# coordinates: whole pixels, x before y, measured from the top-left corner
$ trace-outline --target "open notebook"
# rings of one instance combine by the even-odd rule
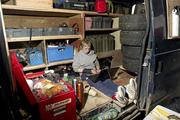
[[[107,79],[111,79],[109,72],[109,69],[105,69],[101,70],[102,71],[98,74],[92,75],[93,74],[89,75],[88,74],[88,78],[94,82],[101,81],[103,81]]]

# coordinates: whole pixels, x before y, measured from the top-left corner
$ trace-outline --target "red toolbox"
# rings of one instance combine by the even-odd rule
[[[39,116],[41,120],[76,120],[76,104],[75,93],[73,89],[70,85],[67,85],[67,86],[69,90],[68,92],[61,92],[58,94],[50,98],[38,99],[37,99],[31,91],[26,81],[26,77],[23,71],[22,66],[18,61],[18,60],[15,53],[10,53],[10,57],[12,66],[12,71],[14,79],[19,85],[22,89],[28,101],[32,107],[34,106],[38,106]],[[33,74],[35,76],[39,74],[43,74],[43,72],[40,72]]]

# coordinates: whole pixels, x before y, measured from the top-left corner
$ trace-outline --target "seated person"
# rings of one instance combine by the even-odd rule
[[[98,81],[95,83],[90,79],[88,78],[87,74],[99,74],[101,70],[100,71],[100,66],[96,55],[94,51],[92,50],[91,49],[91,42],[87,40],[83,40],[80,45],[80,51],[74,56],[73,63],[73,69],[74,71],[79,73],[81,77],[82,80],[87,80],[87,81],[91,87],[92,86],[99,90],[108,96],[112,97],[113,96],[114,96],[117,90],[118,85],[114,84],[111,79],[107,79],[102,81]]]

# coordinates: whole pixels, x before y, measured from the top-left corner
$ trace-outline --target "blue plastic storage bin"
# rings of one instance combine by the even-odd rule
[[[29,62],[29,63],[31,66],[43,64],[43,58],[42,51],[38,49],[34,48],[36,49],[33,49],[28,52]]]
[[[63,61],[64,60],[73,59],[74,51],[73,50],[73,46],[67,45],[69,46],[65,46],[53,47],[47,47],[47,52],[48,62]]]

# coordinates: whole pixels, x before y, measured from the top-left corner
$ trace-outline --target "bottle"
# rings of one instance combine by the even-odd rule
[[[64,77],[63,78],[65,82],[68,82],[68,73],[64,73]]]
[[[80,80],[77,84],[77,97],[79,101],[80,105],[81,110],[84,106],[84,91],[83,82],[80,82]]]
[[[77,91],[77,87],[76,89],[77,85],[76,87],[77,81],[77,79],[75,77],[72,82],[72,85],[74,89],[75,93],[76,96]]]
[[[172,11],[172,36],[175,37],[179,36],[179,23],[180,25],[179,21],[179,17],[177,8],[174,8]]]

